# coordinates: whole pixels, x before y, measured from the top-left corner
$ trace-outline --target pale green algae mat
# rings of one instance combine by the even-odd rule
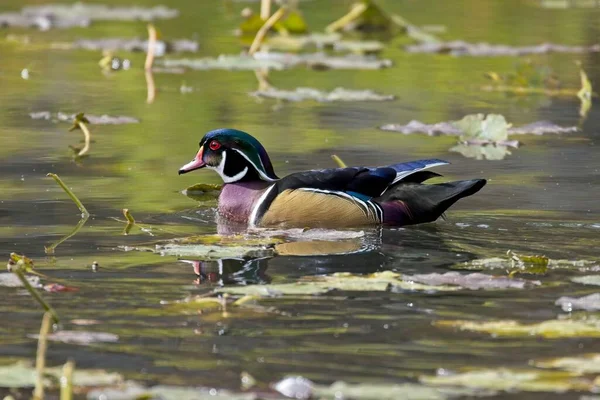
[[[600,7],[589,1],[415,1],[379,0],[386,32],[325,32],[325,27],[348,12],[351,2],[303,1],[297,2],[309,31],[299,36],[302,24],[283,21],[291,36],[270,36],[255,57],[240,55],[253,36],[235,37],[244,7],[260,10],[257,1],[118,1],[40,6],[40,2],[4,0],[0,9],[0,253],[8,260],[11,252],[28,255],[35,267],[15,256],[11,271],[0,272],[0,397],[30,398],[36,381],[46,388],[46,398],[57,398],[66,360],[74,360],[73,389],[74,398],[105,399],[283,399],[451,399],[456,398],[595,399],[600,391],[600,162],[597,149],[600,119],[594,91],[600,84]],[[218,176],[205,170],[178,178],[176,170],[190,159],[203,132],[219,127],[234,127],[256,135],[268,150],[278,174],[336,166],[330,155],[337,154],[347,165],[376,165],[425,158],[442,158],[453,164],[440,170],[446,180],[485,177],[490,181],[480,193],[458,203],[437,223],[396,229],[240,231],[215,221]],[[46,368],[40,379],[34,369],[42,312],[14,271],[26,271],[24,278],[61,319],[47,335]],[[148,20],[159,30],[153,73],[144,72]],[[47,173],[57,173],[90,212],[87,219]],[[77,113],[91,135],[86,151],[82,127],[68,131]],[[404,27],[385,25],[390,14],[402,15]],[[361,16],[354,25],[382,21]]]

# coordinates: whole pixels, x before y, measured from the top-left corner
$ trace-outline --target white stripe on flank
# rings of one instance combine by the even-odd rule
[[[254,167],[259,174],[262,179],[267,181],[269,182],[273,182],[277,180],[272,178],[270,178],[265,172],[265,168],[259,156],[259,162],[260,160],[262,169],[257,166],[252,160],[250,160],[248,156],[238,149],[233,148],[231,149],[235,151],[243,157],[254,166]]]
[[[275,183],[265,190],[265,191],[260,197],[257,202],[252,211],[250,215],[249,221],[248,223],[250,227],[255,227],[257,222],[256,220],[258,216],[258,212],[261,205],[263,204],[271,190],[275,187]]]

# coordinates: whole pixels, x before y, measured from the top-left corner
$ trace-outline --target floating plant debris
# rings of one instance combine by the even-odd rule
[[[562,393],[570,390],[589,391],[594,387],[593,381],[580,379],[578,374],[560,371],[547,371],[530,368],[517,369],[501,368],[493,369],[477,369],[470,371],[455,373],[440,374],[436,376],[421,376],[420,381],[428,385],[469,388],[513,392],[519,391],[534,392],[553,392]]]
[[[407,125],[395,124],[388,124],[380,126],[379,129],[407,134],[423,133],[432,136],[444,135],[459,136],[464,132],[457,126],[455,121],[440,122],[433,124],[428,124],[415,120],[411,120]],[[548,121],[539,121],[517,127],[509,126],[507,129],[507,135],[527,134],[531,134],[535,135],[573,133],[578,131],[578,127],[566,127],[560,126]],[[477,114],[482,116],[484,114]]]
[[[102,332],[76,331],[60,330],[47,336],[48,340],[61,342],[70,344],[87,345],[98,343],[113,343],[118,341],[119,337],[115,334]],[[28,335],[32,338],[37,338],[39,335]]]
[[[382,95],[370,90],[353,90],[342,88],[337,88],[330,92],[326,92],[312,88],[300,87],[293,90],[283,90],[272,87],[266,89],[249,93],[256,97],[261,97],[296,102],[308,100],[312,100],[320,102],[349,101],[388,101],[396,98],[392,95]]]
[[[589,46],[573,46],[548,43],[544,43],[539,45],[525,46],[511,46],[507,45],[484,43],[486,42],[472,43],[458,40],[447,42],[425,42],[406,46],[405,50],[412,53],[438,53],[449,54],[453,56],[477,56],[481,57],[498,56],[518,56],[532,54],[561,53],[573,53],[578,54],[587,53],[600,52],[600,44],[596,44]]]
[[[35,386],[37,376],[37,372],[35,368],[25,363],[20,362],[13,364],[0,366],[0,387],[5,388],[26,388]],[[112,373],[99,369],[97,370],[76,370],[74,373],[74,382],[77,387],[97,387],[113,385],[123,382],[123,378],[120,374]],[[44,373],[47,377],[44,381],[44,386],[49,387],[56,387],[62,376],[62,367],[44,368]]]
[[[591,337],[600,337],[600,319],[591,315],[586,318],[574,319],[558,319],[526,324],[513,320],[480,321],[458,320],[442,320],[434,322],[434,326],[455,328],[464,331],[487,333],[495,336],[508,337],[525,337],[536,336],[548,338]]]
[[[498,277],[482,274],[469,274],[463,275],[455,273],[438,274],[403,275],[389,271],[385,271],[366,275],[357,275],[349,273],[336,273],[329,275],[303,277],[298,282],[266,285],[230,286],[217,289],[218,292],[240,295],[248,295],[268,297],[274,297],[288,295],[311,295],[324,294],[332,290],[355,291],[386,291],[391,290],[395,292],[402,291],[454,291],[462,289],[476,290],[481,289],[522,289],[526,287],[540,285],[540,282],[503,277]]]
[[[266,52],[256,52],[253,56],[245,55],[221,55],[217,58],[185,59],[169,59],[157,60],[160,66],[168,68],[183,67],[198,70],[222,69],[227,70],[255,70],[261,68],[281,70],[298,66],[305,66],[317,69],[380,69],[392,66],[391,60],[381,59],[371,56],[353,54],[342,56],[330,56],[323,53],[311,53],[301,54]]]
[[[72,4],[52,4],[23,7],[20,12],[12,12],[0,13],[0,27],[34,27],[44,31],[53,28],[87,27],[95,20],[128,21],[150,21],[158,19],[168,19],[179,16],[179,11],[165,6],[157,6],[148,8],[140,7],[126,7],[110,6],[99,4],[88,4],[79,2]]]
[[[546,121],[540,121],[514,128],[506,120],[503,115],[493,114],[471,114],[458,121],[443,122],[432,124],[427,124],[414,120],[405,125],[395,124],[388,124],[378,127],[382,130],[398,132],[405,134],[424,133],[431,136],[442,135],[459,136],[459,143],[449,150],[460,153],[469,158],[495,160],[500,160],[511,154],[509,148],[517,148],[520,143],[516,140],[510,140],[508,135],[521,134],[531,134],[540,135],[548,133],[569,133],[578,131],[578,127],[562,127]]]
[[[526,280],[500,276],[494,276],[480,273],[462,274],[455,272],[448,272],[443,274],[437,273],[409,275],[404,275],[404,279],[435,286],[440,285],[456,285],[466,289],[474,290],[483,289],[508,289],[506,288],[522,289],[526,287],[539,286],[542,282],[535,280]]]
[[[600,275],[586,275],[588,276],[583,276],[571,278],[572,283],[573,282],[578,283],[586,285],[593,285],[600,286]]]
[[[115,116],[103,115],[99,116],[86,114],[85,116],[90,124],[107,125],[115,125],[137,123],[141,122],[137,119],[132,117],[122,116]],[[50,120],[54,122],[68,122],[72,123],[76,120],[77,114],[69,114],[61,112],[53,113],[47,111],[42,111],[29,113],[30,117],[35,120]]]
[[[459,397],[484,394],[478,391],[460,388],[444,388],[434,387],[413,383],[392,384],[380,383],[348,383],[341,381],[335,382],[328,386],[316,384],[302,376],[289,376],[271,385],[273,389],[289,398],[300,399],[345,399],[368,400],[444,400]]]
[[[63,43],[51,43],[50,48],[55,49],[67,50],[80,49],[94,51],[117,51],[140,52],[146,52],[148,48],[148,40],[137,38],[128,39],[122,38],[106,38],[104,39],[80,39],[71,43],[67,42]],[[198,52],[199,46],[197,41],[186,39],[175,39],[177,40],[165,41],[157,40],[155,44],[155,56],[159,57],[163,56],[167,53],[190,52]]]
[[[559,369],[576,373],[581,374],[600,373],[600,354],[584,354],[584,355],[573,357],[564,357],[540,361],[533,361],[531,364],[539,368],[548,368]]]
[[[350,40],[342,40],[342,35],[337,33],[312,33],[308,35],[290,36],[275,36],[269,39],[260,47],[265,50],[288,51],[296,52],[313,48],[319,50],[330,48],[335,51],[356,53],[358,54],[375,53],[381,51],[384,47],[383,43],[373,40],[368,41]]]
[[[556,300],[555,304],[562,307],[563,311],[570,312],[575,310],[596,311],[600,311],[600,293],[595,293],[589,295],[577,298],[565,296],[561,297]]]
[[[592,268],[599,265],[598,262],[590,260],[572,260],[550,259],[544,256],[532,255],[522,255],[509,251],[506,258],[496,257],[477,259],[454,265],[452,268],[456,269],[473,270],[491,270],[500,269],[508,271],[516,271],[521,273],[540,274],[544,274],[550,269],[571,269],[575,270]],[[577,280],[582,278],[572,278],[573,281],[578,282]]]

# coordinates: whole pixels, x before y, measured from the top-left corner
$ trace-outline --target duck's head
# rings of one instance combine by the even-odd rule
[[[218,129],[206,133],[199,143],[200,148],[194,159],[179,169],[179,175],[198,169],[206,167],[217,171],[225,183],[256,180],[273,181],[278,179],[274,172],[271,162],[264,148],[257,139],[245,132],[233,129]]]

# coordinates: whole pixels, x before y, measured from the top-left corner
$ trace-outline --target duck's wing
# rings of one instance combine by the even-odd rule
[[[396,175],[392,183],[396,183],[405,179],[412,175],[428,169],[449,164],[449,162],[443,160],[437,159],[428,159],[424,160],[420,160],[403,163],[395,164],[388,167],[396,170]]]
[[[421,181],[433,176],[433,174],[417,175],[428,168],[448,163],[440,160],[422,160],[382,167],[353,167],[306,171],[292,174],[280,179],[267,189],[254,208],[251,218],[251,224],[258,224],[262,219],[265,224],[269,221],[294,220],[294,222],[317,220],[328,216],[323,214],[329,213],[333,219],[343,215],[355,225],[382,221],[382,213],[380,207],[372,199],[380,196],[393,184],[414,174],[416,179]],[[334,209],[338,210],[340,215],[334,215],[330,212]]]

